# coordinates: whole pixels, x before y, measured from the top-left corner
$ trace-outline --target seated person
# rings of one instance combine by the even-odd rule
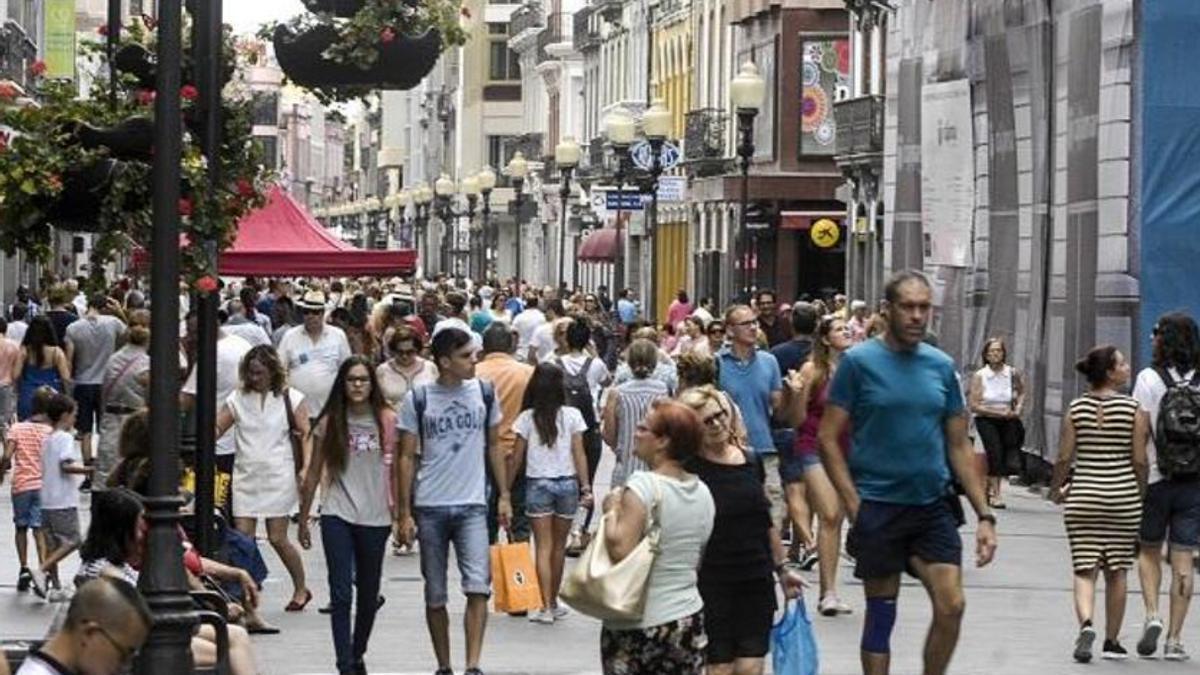
[[[152,622],[151,612],[134,587],[119,578],[101,577],[78,588],[69,605],[67,616],[62,629],[40,648],[31,652],[16,675],[72,675],[79,672],[94,675],[114,675],[125,672],[147,638]]]

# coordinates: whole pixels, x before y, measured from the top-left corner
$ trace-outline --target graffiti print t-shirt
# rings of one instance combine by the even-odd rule
[[[486,505],[485,435],[490,427],[498,426],[503,418],[500,408],[494,400],[490,411],[486,411],[481,388],[478,380],[472,379],[452,388],[435,383],[426,385],[426,402],[422,423],[424,430],[415,483],[414,507],[472,505]],[[405,395],[397,423],[398,430],[420,436],[414,404],[414,395],[412,390]]]
[[[390,482],[388,478],[389,467],[385,462],[382,442],[378,424],[372,414],[362,415],[350,415],[347,419],[347,459],[345,469],[338,475],[327,468],[326,475],[329,483],[324,492],[321,514],[339,517],[349,523],[364,526],[387,527],[392,523],[389,501]]]

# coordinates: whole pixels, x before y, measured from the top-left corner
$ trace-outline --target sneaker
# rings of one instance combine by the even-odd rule
[[[464,675],[484,675],[483,671],[477,667],[475,668],[469,668],[464,671]]]
[[[842,614],[848,614],[852,613],[852,609],[845,603],[840,600],[837,596],[831,595],[826,595],[820,602],[818,606],[818,610],[821,615],[828,617],[833,617]]]
[[[1116,640],[1106,639],[1103,644],[1102,654],[1102,658],[1108,660],[1124,660],[1128,658],[1128,651]]]
[[[63,603],[71,601],[72,594],[67,590],[59,588],[48,590],[46,601],[50,603]]]
[[[434,675],[454,675],[454,671],[450,668],[440,668],[435,671]]]
[[[540,609],[529,614],[529,621],[542,624],[553,624],[555,620],[555,616],[551,610],[544,609]]]
[[[1174,640],[1168,639],[1164,644],[1163,659],[1171,661],[1184,661],[1189,659],[1190,657],[1179,640]]]
[[[565,549],[565,555],[568,557],[577,557],[581,554],[583,549],[582,542],[582,533],[578,530],[572,530],[569,534]]]
[[[1145,621],[1142,635],[1136,646],[1136,650],[1139,655],[1144,658],[1152,658],[1157,650],[1157,642],[1163,631],[1163,623],[1158,617],[1151,617]]]
[[[30,589],[33,577],[30,571],[27,567],[22,567],[19,574],[17,585],[17,592],[28,592]]]
[[[559,620],[564,619],[568,617],[570,613],[567,607],[563,605],[557,605],[552,608],[551,612],[555,620]]]
[[[30,588],[36,596],[42,599],[47,599],[47,581],[43,572],[39,569],[29,569],[30,583]]]
[[[801,549],[797,562],[797,567],[803,571],[810,571],[818,564],[818,557],[815,551],[813,551],[806,549]]]
[[[1093,656],[1092,650],[1096,636],[1096,631],[1092,626],[1088,625],[1082,628],[1077,637],[1073,654],[1074,660],[1080,663],[1087,663],[1091,661]]]

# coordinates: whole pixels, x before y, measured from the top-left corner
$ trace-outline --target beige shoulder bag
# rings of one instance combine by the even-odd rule
[[[606,524],[612,513],[603,514],[598,531],[563,582],[559,597],[569,605],[581,613],[603,620],[635,621],[641,618],[645,606],[648,578],[659,551],[660,525],[662,495],[659,477],[651,474],[655,489],[655,500],[650,510],[650,523],[645,534],[633,551],[621,561],[614,563],[608,553],[604,535]]]

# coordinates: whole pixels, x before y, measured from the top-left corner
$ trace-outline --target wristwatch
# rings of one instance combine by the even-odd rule
[[[985,513],[977,515],[977,520],[980,522],[988,522],[994,526],[997,524],[997,519],[994,513]]]

